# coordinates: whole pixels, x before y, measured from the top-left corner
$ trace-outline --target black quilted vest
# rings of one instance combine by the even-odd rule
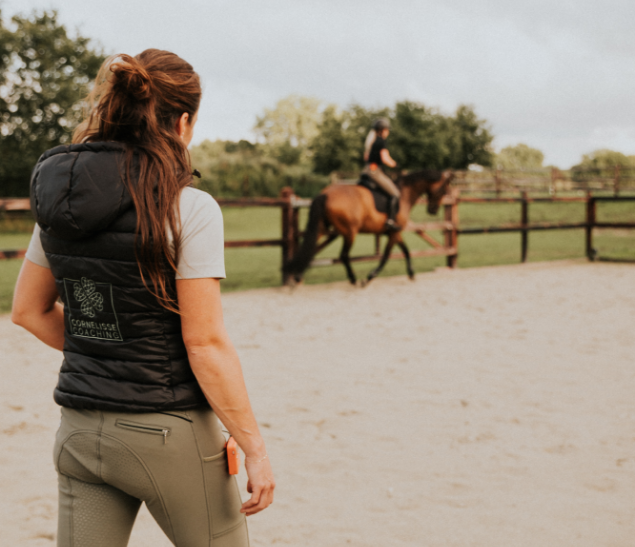
[[[128,412],[146,412],[195,408],[208,405],[191,370],[182,338],[179,315],[164,309],[143,284],[134,252],[136,214],[131,198],[122,181],[124,147],[117,143],[86,143],[53,148],[42,156],[33,171],[31,183],[31,207],[42,230],[41,241],[50,265],[65,312],[64,358],[54,396],[59,405],[73,408]],[[170,289],[174,295],[174,275],[170,274]]]

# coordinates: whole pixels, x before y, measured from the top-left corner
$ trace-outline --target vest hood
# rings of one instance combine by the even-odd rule
[[[106,228],[119,216],[133,205],[132,200],[123,182],[122,177],[125,155],[125,146],[119,143],[109,142],[97,142],[55,147],[42,155],[33,171],[31,179],[31,207],[43,232],[63,240],[77,240],[88,237]]]
[[[125,155],[125,146],[114,143],[87,143],[54,148],[42,156],[32,175],[32,207],[42,231],[40,236],[64,309],[65,328],[64,359],[55,391],[55,401],[63,407],[122,412],[151,412],[205,407],[207,403],[191,369],[182,336],[180,315],[164,308],[144,283],[135,254],[137,214],[121,176]],[[171,297],[176,298],[174,271],[165,265],[167,288]]]

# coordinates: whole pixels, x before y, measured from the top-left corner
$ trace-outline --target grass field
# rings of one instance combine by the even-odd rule
[[[222,284],[224,292],[280,285],[280,249],[276,247],[226,249],[227,278]],[[520,233],[504,234],[464,235],[459,238],[459,268],[516,263],[520,261]],[[226,240],[279,238],[281,231],[280,211],[276,208],[225,208],[223,212],[225,221],[225,236]],[[529,261],[539,261],[584,257],[584,230],[578,229],[529,233]],[[483,226],[520,221],[520,204],[477,204],[463,203],[459,208],[461,226]],[[594,243],[600,257],[635,260],[635,230],[595,230]],[[529,206],[530,222],[582,222],[585,216],[585,203],[534,203]],[[9,311],[14,285],[22,260],[1,260],[0,265],[0,313]],[[635,221],[635,203],[599,203],[598,208],[598,221]],[[0,232],[0,250],[26,248],[30,238],[28,222],[5,227],[5,232]],[[312,268],[306,275],[306,282],[312,284],[346,280],[342,265]],[[413,259],[415,272],[429,271],[446,264],[443,257]],[[353,255],[373,253],[374,236],[361,235],[354,245]],[[388,262],[382,276],[403,275],[406,270],[402,260]],[[428,248],[427,244],[414,234],[406,233],[404,238],[412,250]],[[338,256],[341,244],[337,240],[319,256],[332,257]],[[374,262],[354,263],[359,278],[375,266]],[[422,221],[430,219],[422,206],[413,210],[413,220]],[[303,209],[300,221],[301,227],[305,224],[307,211]],[[440,241],[442,234],[431,234]]]

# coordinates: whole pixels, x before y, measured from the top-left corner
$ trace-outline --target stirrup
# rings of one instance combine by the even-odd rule
[[[387,232],[394,232],[401,231],[402,227],[396,223],[393,219],[387,219],[384,226],[384,230]]]

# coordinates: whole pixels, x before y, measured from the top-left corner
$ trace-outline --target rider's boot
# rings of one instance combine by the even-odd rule
[[[403,228],[397,224],[395,220],[399,203],[399,197],[391,196],[388,208],[388,218],[385,224],[385,230],[389,232],[398,231]]]

